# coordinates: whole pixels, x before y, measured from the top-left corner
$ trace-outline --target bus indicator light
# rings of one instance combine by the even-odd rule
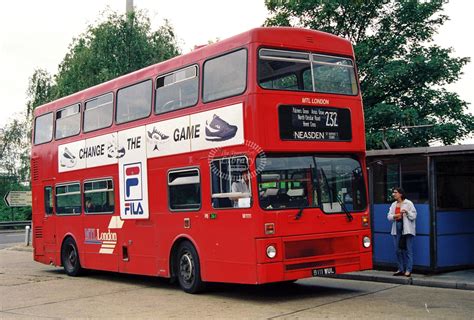
[[[275,227],[274,223],[266,223],[265,226],[265,234],[270,235],[275,233]]]
[[[369,223],[369,221],[368,216],[364,215],[366,216],[362,216],[362,226],[364,227],[368,227]]]

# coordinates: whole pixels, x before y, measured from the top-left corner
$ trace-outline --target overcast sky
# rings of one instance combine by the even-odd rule
[[[53,0],[12,0],[1,2],[0,13],[0,128],[4,126],[10,118],[24,109],[28,81],[35,68],[42,68],[55,75],[57,67],[62,60],[72,40],[86,30],[87,25],[95,23],[101,13],[108,7],[115,11],[124,12],[126,0],[91,0],[75,1]],[[154,29],[161,25],[164,19],[168,19],[175,28],[183,53],[187,53],[194,45],[205,44],[208,40],[217,38],[222,39],[261,25],[267,16],[263,0],[217,1],[210,0],[190,1],[146,0],[134,0],[135,8],[148,10]],[[474,44],[470,35],[474,29],[474,23],[468,0],[453,0],[445,6],[445,12],[451,19],[441,29],[435,40],[441,47],[454,47],[456,56],[474,57]],[[461,80],[448,88],[459,93],[461,98],[471,103],[470,112],[474,114],[474,61],[463,69],[464,73]]]

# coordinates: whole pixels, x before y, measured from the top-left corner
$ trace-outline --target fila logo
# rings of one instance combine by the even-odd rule
[[[141,201],[134,201],[132,202],[126,202],[125,205],[125,215],[141,215],[144,213]]]
[[[125,201],[132,200],[142,200],[142,176],[141,163],[135,163],[133,164],[125,164],[123,167],[124,171],[125,183]]]
[[[130,164],[123,164],[124,180],[124,184],[125,188],[124,193],[124,211],[125,215],[143,215],[144,213],[142,202],[143,198],[142,180],[142,176],[143,172],[141,163],[134,163]]]

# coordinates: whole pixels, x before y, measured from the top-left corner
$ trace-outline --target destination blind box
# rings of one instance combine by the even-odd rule
[[[281,105],[278,110],[279,118],[280,139],[285,140],[310,141],[351,141],[352,137],[351,126],[351,117],[350,110],[345,108],[317,107],[289,105]]]

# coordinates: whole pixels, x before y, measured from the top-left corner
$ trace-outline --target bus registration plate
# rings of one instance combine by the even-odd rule
[[[314,277],[319,276],[321,276],[332,275],[336,273],[335,271],[335,267],[331,267],[327,268],[323,268],[315,269],[312,270],[312,274]]]

